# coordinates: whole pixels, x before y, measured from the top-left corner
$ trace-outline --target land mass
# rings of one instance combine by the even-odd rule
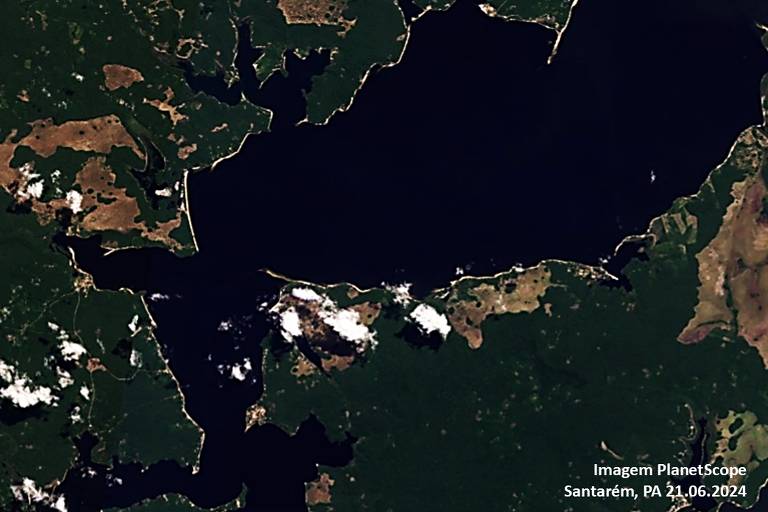
[[[348,465],[319,467],[316,480],[308,484],[306,498],[311,510],[410,510],[420,508],[514,510],[681,510],[692,501],[659,497],[640,500],[566,499],[564,487],[666,485],[666,478],[634,478],[618,481],[593,474],[593,465],[694,465],[697,449],[708,464],[747,468],[747,476],[726,480],[708,476],[701,483],[745,485],[746,496],[714,499],[709,508],[725,503],[752,506],[768,477],[765,403],[761,394],[768,378],[763,306],[768,284],[763,277],[766,231],[768,133],[764,124],[746,129],[738,138],[724,162],[714,169],[696,194],[678,199],[667,212],[652,221],[646,233],[626,239],[638,252],[615,276],[599,267],[554,260],[485,277],[465,276],[421,299],[411,297],[406,286],[362,290],[345,283],[325,286],[289,280],[271,311],[276,327],[264,341],[264,393],[248,413],[250,424],[274,423],[291,433],[309,416],[319,419],[333,442],[353,441],[353,458]],[[762,100],[767,104],[768,79],[763,79]]]

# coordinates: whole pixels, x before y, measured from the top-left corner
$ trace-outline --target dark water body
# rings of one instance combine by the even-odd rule
[[[472,272],[485,273],[550,257],[593,263],[608,255],[624,236],[641,231],[678,196],[695,191],[711,168],[723,159],[740,130],[760,121],[758,85],[768,61],[752,22],[736,7],[719,2],[651,1],[642,4],[601,0],[582,0],[552,64],[546,64],[555,36],[543,27],[488,18],[467,0],[445,13],[428,13],[413,24],[409,47],[401,64],[372,75],[349,111],[335,117],[327,126],[289,128],[304,112],[303,94],[310,77],[325,66],[322,53],[294,63],[299,67],[275,89],[276,132],[249,138],[240,153],[209,172],[196,173],[190,180],[190,199],[200,254],[182,260],[158,249],[121,251],[105,257],[96,240],[67,242],[102,289],[126,287],[169,296],[149,303],[166,357],[183,388],[189,413],[207,432],[200,473],[167,462],[149,468],[120,464],[110,473],[88,461],[90,439],[83,439],[81,467],[94,469],[96,478],[72,472],[63,485],[72,511],[122,506],[167,492],[180,492],[204,507],[226,503],[248,488],[247,511],[303,510],[304,482],[315,478],[315,464],[341,465],[350,460],[352,440],[335,446],[326,441],[322,426],[311,420],[293,436],[268,425],[243,433],[244,410],[258,398],[262,382],[257,368],[243,383],[222,374],[217,365],[260,359],[258,343],[271,326],[257,305],[273,299],[281,284],[259,270],[268,267],[293,277],[318,281],[351,281],[361,285],[409,281],[421,292],[447,283],[459,265]],[[237,102],[229,85],[215,77],[196,82],[200,90]],[[246,69],[258,50],[240,48],[239,61]],[[245,68],[240,91],[255,102]],[[225,332],[218,329],[225,320],[235,327]],[[109,485],[118,474],[124,484]]]
[[[197,74],[188,62],[182,61],[178,64],[184,69],[185,79],[192,90],[196,92],[203,92],[226,104],[235,105],[245,100],[270,110],[274,114],[270,126],[271,130],[280,130],[294,126],[306,117],[305,93],[311,90],[311,77],[321,74],[330,63],[330,49],[310,50],[305,58],[301,58],[291,51],[286,51],[283,57],[286,74],[278,73],[272,75],[262,83],[257,77],[254,64],[263,53],[263,49],[251,47],[251,28],[246,21],[238,26],[238,39],[234,64],[238,70],[238,79],[230,84],[222,72],[214,76]]]
[[[423,10],[414,4],[413,0],[397,0],[397,4],[403,14],[406,24],[410,25],[413,21],[415,19],[423,13]]]
[[[253,428],[244,434],[245,410],[259,398],[262,388],[259,364],[262,354],[258,343],[267,334],[270,324],[257,308],[260,303],[274,299],[280,283],[260,272],[232,274],[223,264],[220,272],[206,272],[193,264],[197,259],[179,260],[163,250],[138,251],[146,259],[140,265],[134,255],[127,254],[104,257],[96,239],[85,241],[60,237],[57,243],[69,245],[94,273],[98,287],[115,289],[125,286],[166,297],[148,301],[152,314],[158,323],[157,336],[185,395],[187,411],[206,432],[199,473],[170,461],[144,468],[137,464],[123,464],[115,460],[115,470],[91,463],[89,455],[94,440],[82,442],[79,470],[69,473],[60,491],[66,494],[70,511],[94,511],[111,506],[123,507],[147,498],[171,492],[183,494],[200,506],[210,507],[224,504],[238,497],[244,487],[248,489],[246,510],[304,511],[304,483],[317,477],[316,464],[343,466],[351,460],[353,439],[337,444],[327,441],[323,426],[310,417],[295,434],[290,435],[271,425]],[[243,382],[232,379],[226,371],[220,371],[219,366],[241,362],[247,358],[253,362],[255,369]],[[232,324],[228,331],[222,331],[219,326],[225,321]]]
[[[338,115],[328,126],[308,126],[249,138],[238,156],[219,165],[214,173],[199,173],[190,180],[192,215],[201,249],[239,266],[263,265],[293,277],[324,282],[348,280],[367,287],[385,281],[412,281],[424,289],[444,284],[458,266],[468,266],[471,272],[485,273],[550,257],[593,263],[610,252],[625,235],[644,231],[649,220],[669,207],[673,199],[695,191],[710,170],[723,159],[740,130],[760,121],[758,83],[768,63],[756,29],[732,7],[709,8],[704,2],[647,2],[642,9],[605,0],[580,3],[552,65],[545,65],[554,41],[554,32],[535,25],[489,19],[469,2],[461,2],[448,14],[429,13],[414,24],[410,46],[399,66],[379,72],[368,81],[349,112]]]

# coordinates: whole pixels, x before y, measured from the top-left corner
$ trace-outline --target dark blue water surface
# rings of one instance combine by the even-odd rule
[[[484,273],[550,256],[592,263],[609,254],[624,235],[644,230],[650,219],[669,207],[673,198],[696,191],[710,169],[720,162],[743,127],[760,121],[758,84],[768,62],[756,30],[733,8],[710,9],[702,2],[648,2],[629,9],[609,0],[593,0],[580,3],[552,65],[545,65],[556,34],[539,26],[487,18],[470,2],[460,2],[450,13],[425,16],[415,24],[410,45],[400,65],[373,76],[348,112],[337,116],[329,126],[306,126],[248,138],[240,156],[219,165],[214,173],[200,173],[190,180],[193,219],[202,251],[239,266],[264,265],[294,277],[318,281],[348,280],[368,287],[384,280],[408,280],[425,289],[444,284],[459,265]]]
[[[768,66],[753,12],[744,4],[694,0],[630,2],[581,0],[552,64],[547,64],[556,33],[536,25],[488,18],[469,0],[464,0],[445,13],[429,13],[414,23],[408,48],[400,65],[373,73],[349,111],[335,116],[327,126],[292,126],[305,112],[301,91],[311,87],[311,77],[327,65],[327,53],[291,61],[290,75],[260,84],[248,81],[247,69],[258,51],[240,46],[243,80],[235,94],[214,77],[187,77],[194,86],[226,101],[238,101],[239,93],[276,111],[275,131],[248,138],[238,155],[190,178],[190,202],[200,253],[184,260],[157,249],[121,251],[105,257],[95,241],[71,241],[80,264],[93,273],[100,288],[130,288],[169,295],[169,299],[149,303],[166,356],[184,391],[189,412],[207,433],[199,474],[170,461],[147,469],[120,461],[112,472],[94,465],[87,455],[96,439],[82,439],[82,471],[72,471],[63,485],[72,511],[124,506],[165,492],[180,492],[204,507],[225,503],[248,487],[248,510],[303,510],[304,483],[316,477],[315,463],[343,465],[353,456],[352,440],[336,446],[326,442],[321,425],[311,419],[293,437],[269,425],[243,433],[244,411],[262,391],[258,371],[244,382],[231,380],[216,366],[260,356],[259,342],[270,326],[257,304],[273,299],[280,283],[260,271],[266,267],[296,278],[325,282],[347,280],[363,286],[408,281],[421,293],[447,282],[459,267],[482,274],[550,257],[593,263],[610,254],[624,236],[641,231],[678,196],[694,192],[744,128],[761,121],[758,82]],[[221,321],[231,321],[236,329],[220,332]],[[109,486],[109,476],[120,475],[122,486]],[[84,477],[85,467],[97,470],[97,477]]]

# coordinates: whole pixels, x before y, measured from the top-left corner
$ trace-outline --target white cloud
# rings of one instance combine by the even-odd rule
[[[2,360],[0,360],[0,378],[6,382],[10,382],[14,379],[15,369],[13,366],[9,365]]]
[[[404,306],[409,304],[412,300],[410,293],[411,283],[404,283],[397,285],[391,285],[383,283],[384,288],[388,291],[393,294],[393,301],[397,304]]]
[[[134,349],[131,352],[129,360],[130,365],[134,367],[140,367],[142,364],[142,356],[140,352]]]
[[[62,355],[66,361],[77,361],[81,357],[87,353],[87,350],[80,344],[68,341],[62,341],[59,347],[60,351]]]
[[[20,408],[27,408],[42,403],[50,405],[56,402],[58,398],[52,394],[50,388],[44,386],[34,387],[28,378],[23,375],[15,379],[9,385],[4,388],[0,389],[0,396],[10,400]]]
[[[239,381],[244,381],[252,369],[252,365],[250,359],[246,358],[242,363],[238,363],[232,366],[231,371],[231,377]]]
[[[280,314],[280,323],[283,336],[288,341],[293,341],[294,338],[302,336],[301,322],[298,314],[294,308],[290,307],[285,311]]]
[[[33,182],[33,180],[40,178],[39,174],[34,173],[34,162],[27,162],[20,167],[19,170],[24,178],[22,181],[23,185],[17,192],[18,197],[23,200],[26,200],[32,197],[38,200],[42,195],[44,186],[42,181]]]
[[[14,496],[18,501],[23,501],[28,503],[39,502],[46,498],[48,494],[38,487],[35,481],[29,478],[23,478],[21,485],[12,485],[11,489]]]
[[[445,315],[439,313],[431,306],[424,304],[420,304],[410,313],[409,317],[417,323],[423,332],[430,334],[436,331],[445,339],[448,335],[451,329],[450,325]]]
[[[135,335],[139,330],[138,324],[139,320],[139,315],[134,315],[132,319],[128,325],[128,327],[133,335]]]
[[[0,389],[0,397],[7,399],[20,408],[27,408],[42,403],[49,405],[55,404],[59,398],[51,393],[51,388],[44,386],[39,386],[35,387],[27,376],[18,372],[14,367],[0,360],[0,376],[8,385]]]
[[[57,367],[56,370],[58,378],[58,384],[62,389],[74,384],[75,380],[73,379],[71,374],[65,370]]]
[[[82,211],[82,201],[83,197],[78,191],[74,190],[70,190],[66,195],[67,204],[72,213],[76,214]]]
[[[43,181],[39,181],[34,183],[30,184],[26,187],[26,195],[33,198],[38,199],[42,197],[44,186]]]
[[[28,504],[39,503],[43,503],[57,512],[67,512],[66,501],[63,495],[55,496],[48,493],[39,487],[33,479],[24,477],[20,485],[10,485],[13,496],[17,501],[24,502]]]
[[[366,345],[374,342],[374,335],[367,326],[361,323],[359,312],[349,309],[334,309],[320,311],[320,315],[324,322],[331,327],[343,338],[354,343],[357,347],[358,351],[362,351]]]
[[[50,504],[52,508],[58,512],[68,512],[66,505],[65,497],[63,496],[58,496],[55,501],[51,502]]]
[[[313,290],[309,288],[293,288],[290,293],[295,297],[301,300],[311,302],[315,302],[323,300],[323,297]]]
[[[328,297],[320,294],[309,288],[294,288],[290,291],[292,296],[301,300],[314,303],[320,303],[317,309],[313,309],[318,317],[327,325],[331,327],[340,337],[355,344],[357,350],[361,352],[368,346],[375,348],[376,344],[375,333],[362,323],[359,313],[355,310],[350,308],[341,309],[335,302]],[[292,305],[281,312],[282,305],[279,303],[272,308],[271,312],[279,314],[282,334],[287,341],[292,341],[295,337],[303,335],[300,315]]]

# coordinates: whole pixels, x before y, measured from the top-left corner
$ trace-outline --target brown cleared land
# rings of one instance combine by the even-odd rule
[[[733,200],[725,215],[719,232],[709,245],[696,255],[700,285],[698,289],[698,303],[695,307],[694,316],[682,332],[678,335],[678,340],[684,343],[695,343],[701,341],[715,328],[728,329],[732,320],[732,315],[727,303],[726,286],[726,276],[727,256],[733,252],[733,233],[734,221],[742,207],[746,182],[741,182],[733,185],[731,193]]]
[[[135,198],[129,197],[124,189],[120,189],[115,186],[116,175],[106,164],[102,158],[93,158],[88,160],[76,177],[76,182],[83,191],[82,207],[87,213],[80,223],[81,227],[89,231],[107,231],[112,230],[125,233],[137,227],[135,220],[140,214],[140,209]]]
[[[172,247],[181,248],[177,241],[170,237],[172,231],[182,226],[181,214],[179,213],[176,218],[170,220],[165,222],[157,222],[155,229],[148,229],[145,225],[142,235],[149,240],[162,243]]]
[[[12,143],[12,139],[16,136],[17,131],[13,130],[6,138],[4,142],[0,146],[0,186],[8,190],[18,179],[20,173],[15,169],[11,168],[11,163],[17,144]]]
[[[135,198],[128,195],[126,189],[116,186],[117,175],[106,163],[105,156],[89,158],[75,177],[75,184],[82,192],[79,208],[83,213],[75,212],[72,222],[75,229],[93,232],[114,231],[122,233],[137,231],[146,239],[164,244],[172,248],[177,248],[181,245],[170,236],[171,232],[182,225],[181,214],[171,220],[159,223],[153,228],[136,220],[140,213],[139,203]],[[27,184],[26,174],[9,166],[13,153],[19,144],[7,143],[0,145],[0,185],[10,193],[16,195],[18,202],[27,202],[41,224],[46,224],[55,218],[58,211],[71,208],[69,201],[64,198],[57,198],[46,201],[16,192],[24,190]]]
[[[294,376],[299,377],[305,377],[313,375],[317,369],[315,365],[311,362],[302,354],[300,354],[297,359],[295,365],[291,368],[291,372]]]
[[[725,418],[715,418],[715,430],[719,437],[716,442],[716,446],[711,459],[713,463],[721,464],[727,467],[745,466],[749,472],[756,470],[762,461],[768,459],[768,430],[765,425],[757,423],[758,419],[754,413],[750,411],[739,413],[730,410]],[[728,480],[728,485],[739,485],[744,477],[737,475]]]
[[[543,264],[525,271],[518,275],[500,278],[497,282],[482,283],[467,291],[471,298],[461,299],[457,288],[454,289],[447,303],[448,319],[454,329],[467,340],[470,347],[474,349],[480,348],[483,342],[482,323],[488,316],[509,313],[531,312],[536,310],[540,305],[539,299],[545,294],[550,284],[551,274]]]
[[[19,131],[13,129],[0,146],[0,185],[20,202],[28,203],[42,225],[48,223],[55,218],[57,212],[72,207],[67,199],[61,197],[45,201],[30,195],[27,190],[29,172],[24,171],[26,166],[16,169],[11,164],[17,148],[23,146],[29,147],[40,157],[49,158],[61,147],[107,155],[116,147],[126,147],[143,160],[144,156],[137,144],[116,116],[109,115],[103,117],[79,121],[69,121],[57,126],[51,119],[40,120],[30,123],[31,132],[19,141],[13,142]],[[146,223],[135,221],[141,212],[138,201],[128,195],[126,189],[117,187],[115,183],[117,178],[113,170],[107,166],[105,156],[95,156],[88,159],[76,176],[74,185],[78,186],[82,192],[82,199],[79,207],[83,213],[74,210],[73,226],[75,230],[128,232],[136,230],[146,239],[161,243],[173,249],[181,248],[180,244],[169,235],[182,225],[182,212],[177,213],[177,217],[150,227]],[[27,164],[30,170],[34,171],[34,162]]]
[[[733,164],[748,172],[748,179],[733,185],[731,193],[733,200],[726,211],[720,229],[714,239],[697,255],[699,280],[698,300],[693,317],[677,338],[684,343],[694,343],[702,340],[715,328],[729,329],[735,319],[728,302],[736,311],[735,322],[738,327],[738,334],[757,349],[768,368],[768,271],[766,267],[768,255],[768,191],[761,172],[768,140],[759,130],[751,129],[742,134],[731,158]]]
[[[341,308],[329,299],[319,300],[304,300],[293,295],[288,291],[282,295],[277,304],[273,307],[272,312],[279,315],[292,309],[298,317],[301,334],[308,343],[310,351],[322,359],[318,366],[302,355],[296,362],[291,371],[295,377],[302,377],[310,375],[316,372],[319,368],[327,373],[332,370],[343,371],[350,367],[361,356],[355,345],[342,337],[324,319],[330,307],[340,310],[355,311],[359,317],[359,324],[369,327],[378,319],[383,306],[379,303],[367,301]]]
[[[190,145],[184,146],[179,148],[177,153],[178,159],[185,160],[198,149],[198,145],[194,143]]]
[[[37,216],[39,222],[43,225],[47,225],[55,219],[57,212],[65,208],[69,208],[69,204],[67,200],[62,198],[57,199],[53,199],[47,202],[41,201],[34,199],[30,201],[32,210]]]
[[[338,25],[344,27],[345,31],[354,26],[354,21],[347,20],[342,16],[348,4],[344,0],[278,0],[278,7],[282,12],[288,24]]]
[[[354,356],[343,356],[333,355],[329,357],[322,359],[321,363],[323,368],[327,373],[333,370],[344,371],[348,369],[352,364],[355,360]]]
[[[164,100],[157,99],[153,100],[144,99],[143,102],[156,108],[160,111],[168,115],[174,127],[180,122],[189,118],[187,116],[179,112],[177,106],[171,105],[171,101],[175,98],[175,93],[169,86],[164,93]]]
[[[92,357],[88,359],[87,363],[86,368],[89,373],[93,373],[99,371],[107,371],[107,368],[103,364],[99,358]]]
[[[319,504],[330,504],[332,499],[330,491],[331,488],[335,482],[328,473],[321,473],[318,478],[318,479],[308,483],[306,491],[306,501],[307,505],[311,506]]]
[[[248,408],[246,412],[246,416],[245,420],[246,424],[245,430],[248,430],[254,426],[261,425],[265,423],[267,419],[267,413],[266,409],[262,406],[258,404],[254,404]]]
[[[23,174],[10,166],[17,148],[23,146],[28,147],[42,158],[47,158],[55,154],[59,147],[73,150],[108,154],[116,147],[127,147],[138,157],[143,160],[144,155],[133,138],[127,131],[117,116],[108,115],[102,117],[85,120],[75,120],[56,125],[52,119],[37,120],[30,123],[31,130],[29,134],[17,142],[13,141],[19,130],[12,130],[0,146],[0,186],[13,193],[13,189],[23,188]]]
[[[95,157],[88,160],[76,177],[76,183],[83,192],[81,208],[87,213],[78,226],[88,231],[115,231],[125,233],[134,230],[140,232],[143,237],[149,240],[160,242],[170,247],[178,247],[178,242],[170,237],[170,233],[182,224],[180,218],[157,224],[156,228],[150,228],[143,222],[135,221],[141,212],[136,199],[128,195],[126,189],[117,187],[115,173],[106,163],[104,157]]]
[[[373,324],[380,314],[382,308],[381,304],[368,302],[354,305],[349,308],[359,313],[360,321],[363,325],[370,326]]]
[[[101,67],[105,77],[105,87],[110,91],[114,91],[123,88],[130,88],[134,83],[143,81],[144,79],[143,75],[138,70],[125,66],[117,64],[108,64]]]
[[[733,233],[734,243],[734,251],[729,262],[728,272],[733,303],[737,311],[737,323],[739,327],[739,334],[751,345],[757,348],[766,366],[768,366],[768,317],[766,313],[768,306],[768,273],[765,262],[768,255],[768,218],[765,214],[763,202],[766,198],[766,186],[759,174],[756,181],[747,191],[742,213],[737,220]]]
[[[79,121],[69,121],[57,126],[52,119],[39,120],[29,124],[32,128],[31,133],[21,140],[18,145],[28,147],[41,157],[47,158],[53,155],[59,147],[73,150],[109,154],[114,147],[126,147],[132,150],[139,158],[144,159],[144,155],[133,138],[127,131],[117,116],[113,115],[108,115],[102,117]]]

